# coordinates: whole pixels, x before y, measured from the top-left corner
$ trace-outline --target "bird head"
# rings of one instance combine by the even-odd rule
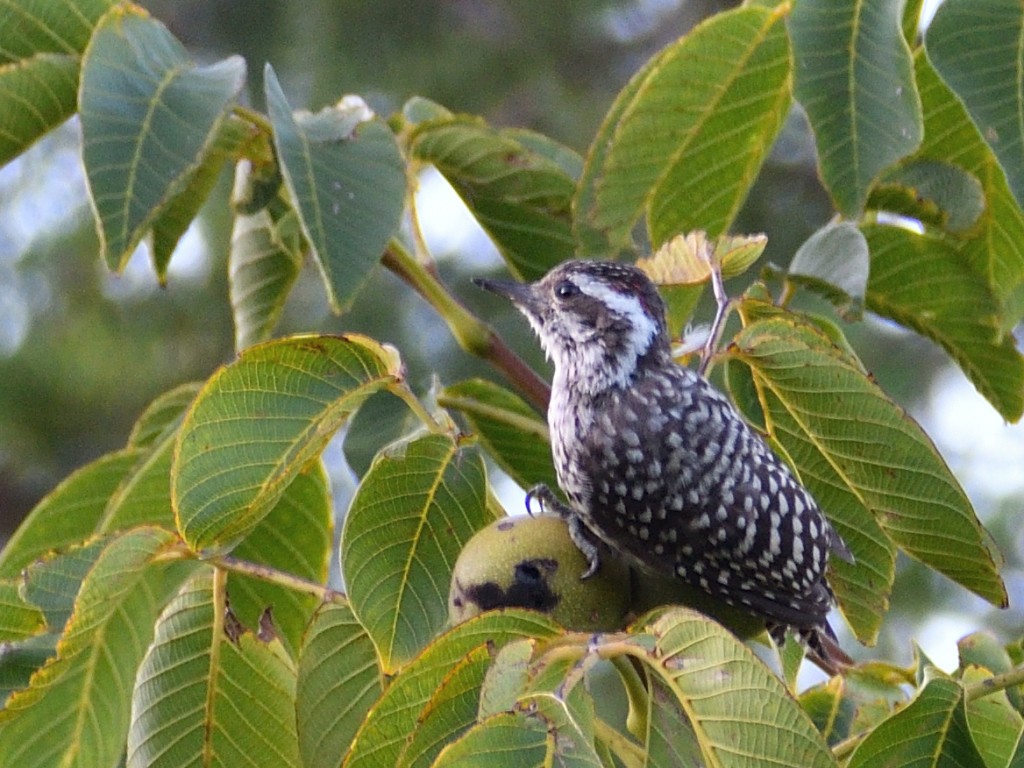
[[[484,279],[474,281],[481,287],[509,299],[531,324],[547,356],[555,365],[556,375],[568,376],[576,383],[595,390],[610,385],[626,386],[642,363],[653,356],[660,362],[668,355],[669,345],[664,316],[664,304],[655,287],[641,270],[626,264],[592,261],[567,261],[557,266],[537,282],[529,283]]]

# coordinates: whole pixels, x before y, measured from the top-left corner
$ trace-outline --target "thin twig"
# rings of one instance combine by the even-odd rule
[[[325,586],[268,566],[238,559],[228,555],[211,558],[209,562],[220,569],[245,575],[284,587],[299,592],[312,595],[324,601],[333,599],[339,594]]]
[[[1024,664],[1009,671],[975,683],[965,688],[965,700],[969,702],[1012,687],[1024,684]]]
[[[704,375],[717,348],[724,329],[725,322],[731,302],[726,293],[720,265],[711,263],[711,279],[716,305],[716,313],[701,355],[698,371],[701,375]]]
[[[396,382],[388,387],[388,391],[403,400],[412,413],[417,416],[430,432],[434,434],[442,434],[449,431],[433,417],[407,385],[403,382]]]

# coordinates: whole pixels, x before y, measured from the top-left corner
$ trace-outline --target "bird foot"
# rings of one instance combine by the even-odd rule
[[[537,502],[541,511],[550,511],[566,521],[571,540],[587,561],[588,567],[581,576],[581,581],[586,580],[596,574],[600,567],[600,557],[597,546],[591,535],[584,526],[578,514],[568,505],[559,500],[552,490],[544,484],[538,484],[529,490],[526,495],[525,501],[528,514],[533,515],[533,501]]]

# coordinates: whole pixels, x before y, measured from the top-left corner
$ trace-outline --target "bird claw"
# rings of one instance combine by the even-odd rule
[[[573,514],[567,521],[570,538],[589,564],[587,570],[581,575],[580,580],[585,581],[597,573],[601,564],[598,548],[584,527],[579,517]]]
[[[532,506],[535,500],[538,504],[540,512],[549,511],[566,520],[575,516],[574,511],[567,505],[561,502],[547,485],[543,484],[534,485],[526,494],[525,502],[527,512],[530,516],[534,515]]]

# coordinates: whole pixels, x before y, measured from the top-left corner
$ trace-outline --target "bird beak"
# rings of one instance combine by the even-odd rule
[[[473,282],[479,287],[508,299],[520,309],[534,313],[538,312],[537,301],[532,284],[503,280],[496,280],[481,278],[474,278]]]

